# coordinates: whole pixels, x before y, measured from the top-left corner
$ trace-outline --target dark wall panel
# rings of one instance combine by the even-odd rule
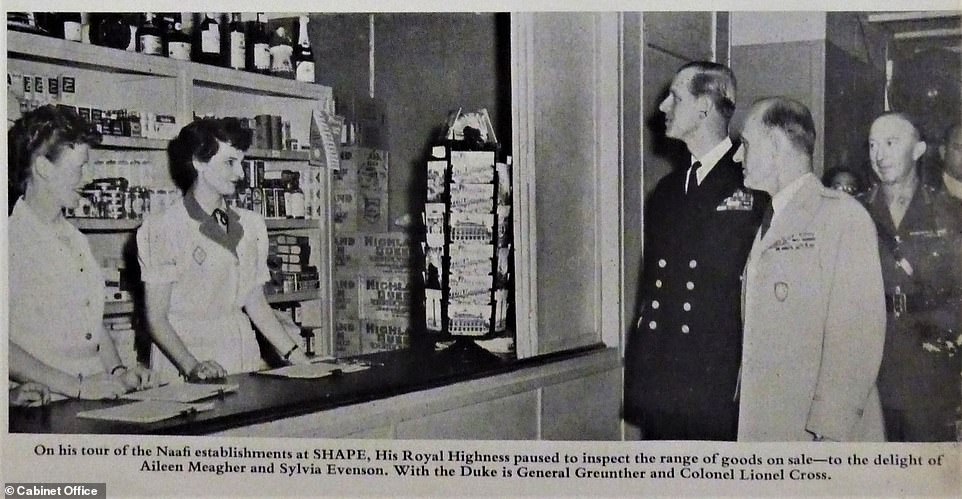
[[[391,155],[390,194],[390,215],[393,220],[406,212],[415,216],[423,209],[424,165],[427,148],[450,112],[462,108],[466,111],[487,108],[498,131],[498,137],[505,145],[510,139],[510,74],[505,73],[504,59],[509,57],[507,42],[508,33],[499,24],[498,15],[490,13],[405,13],[375,15],[374,29],[375,33],[375,97],[383,102],[389,129],[389,147]]]

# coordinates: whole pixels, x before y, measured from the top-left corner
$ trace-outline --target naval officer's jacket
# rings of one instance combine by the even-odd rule
[[[726,427],[734,423],[733,400],[741,345],[740,297],[740,275],[767,202],[767,195],[744,188],[742,167],[732,159],[739,144],[734,144],[715,165],[692,194],[685,193],[687,168],[677,169],[661,180],[647,202],[643,270],[639,296],[638,327],[629,334],[626,356],[625,417],[644,426],[643,420],[653,412],[681,413]]]

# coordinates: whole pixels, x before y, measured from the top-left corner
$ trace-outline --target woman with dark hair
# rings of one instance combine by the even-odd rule
[[[146,219],[137,234],[138,252],[146,294],[147,315],[151,336],[166,358],[154,349],[151,364],[167,382],[179,374],[190,381],[221,378],[228,374],[258,370],[266,366],[250,323],[254,323],[282,358],[290,363],[307,363],[307,358],[279,321],[266,301],[263,285],[270,277],[267,266],[268,239],[264,220],[252,211],[227,206],[224,197],[235,192],[235,183],[243,178],[242,159],[251,142],[251,131],[232,118],[216,119],[204,118],[185,126],[168,147],[171,174],[175,182],[184,192],[183,201]]]
[[[86,237],[64,218],[62,209],[75,207],[79,200],[83,165],[87,163],[91,146],[99,143],[101,136],[74,112],[48,105],[26,113],[8,130],[9,177],[8,191],[16,196],[8,226],[9,246],[10,345],[9,376],[14,382],[29,383],[21,392],[37,388],[31,382],[45,385],[55,398],[74,397],[88,399],[111,398],[151,384],[151,373],[139,366],[125,366],[120,360],[115,344],[103,328],[104,281],[98,261],[94,258]]]
[[[855,171],[846,167],[841,166],[829,169],[823,176],[823,185],[830,188],[844,192],[854,196],[861,193],[864,188],[864,183],[861,176]]]

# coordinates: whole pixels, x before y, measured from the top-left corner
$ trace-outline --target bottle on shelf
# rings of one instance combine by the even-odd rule
[[[137,32],[138,44],[138,51],[145,54],[164,56],[164,44],[163,33],[159,26],[155,23],[155,13],[148,12],[144,14],[143,22],[139,27]]]
[[[222,65],[224,59],[221,50],[221,39],[220,26],[217,13],[211,12],[206,12],[202,20],[195,28],[192,46],[193,52],[192,60],[200,63],[212,65]]]
[[[228,66],[234,69],[243,70],[247,68],[246,57],[246,35],[240,13],[233,13],[231,16],[231,21],[229,25],[228,46],[227,52],[228,56]]]
[[[168,32],[167,39],[167,56],[173,59],[190,61],[192,52],[192,45],[190,37],[184,31],[182,15],[176,13],[172,15],[173,22],[173,28]]]
[[[60,14],[60,21],[62,28],[62,35],[65,40],[74,41],[78,42],[82,41],[83,25],[83,20],[80,12],[65,12]]]
[[[315,83],[315,64],[312,50],[309,38],[308,29],[309,18],[305,15],[299,17],[299,28],[298,43],[294,49],[293,57],[296,80],[311,83]]]
[[[266,74],[270,74],[270,59],[269,38],[267,32],[267,17],[265,13],[261,12],[256,14],[256,20],[249,23],[248,30],[248,35],[246,41],[246,66],[249,71]]]
[[[270,74],[276,76],[289,79],[294,79],[293,56],[293,44],[285,26],[278,26],[273,32],[270,37]]]
[[[131,34],[131,28],[125,15],[116,13],[93,13],[90,17],[90,39],[93,44],[113,48],[124,50],[130,46],[132,41]]]
[[[286,213],[287,218],[292,218],[303,219],[306,215],[306,204],[305,195],[300,186],[300,172],[284,171],[285,181],[285,188],[284,192]]]
[[[138,29],[142,22],[142,14],[130,13],[122,16],[129,32],[128,44],[125,48],[126,51],[131,52],[138,52]]]

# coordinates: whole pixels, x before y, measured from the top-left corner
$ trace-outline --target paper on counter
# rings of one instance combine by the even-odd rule
[[[139,400],[154,400],[184,402],[191,402],[215,396],[236,391],[240,385],[236,384],[211,384],[189,383],[174,383],[157,387],[141,391],[129,393],[122,397],[126,399]]]
[[[214,409],[214,403],[189,404],[162,400],[143,400],[138,402],[106,408],[79,412],[76,417],[91,419],[137,423],[150,423],[199,412],[208,411]]]
[[[368,365],[353,363],[316,362],[311,364],[301,365],[293,365],[259,372],[259,374],[301,379],[308,379],[325,377],[334,374],[355,372],[364,370],[369,368]]]

